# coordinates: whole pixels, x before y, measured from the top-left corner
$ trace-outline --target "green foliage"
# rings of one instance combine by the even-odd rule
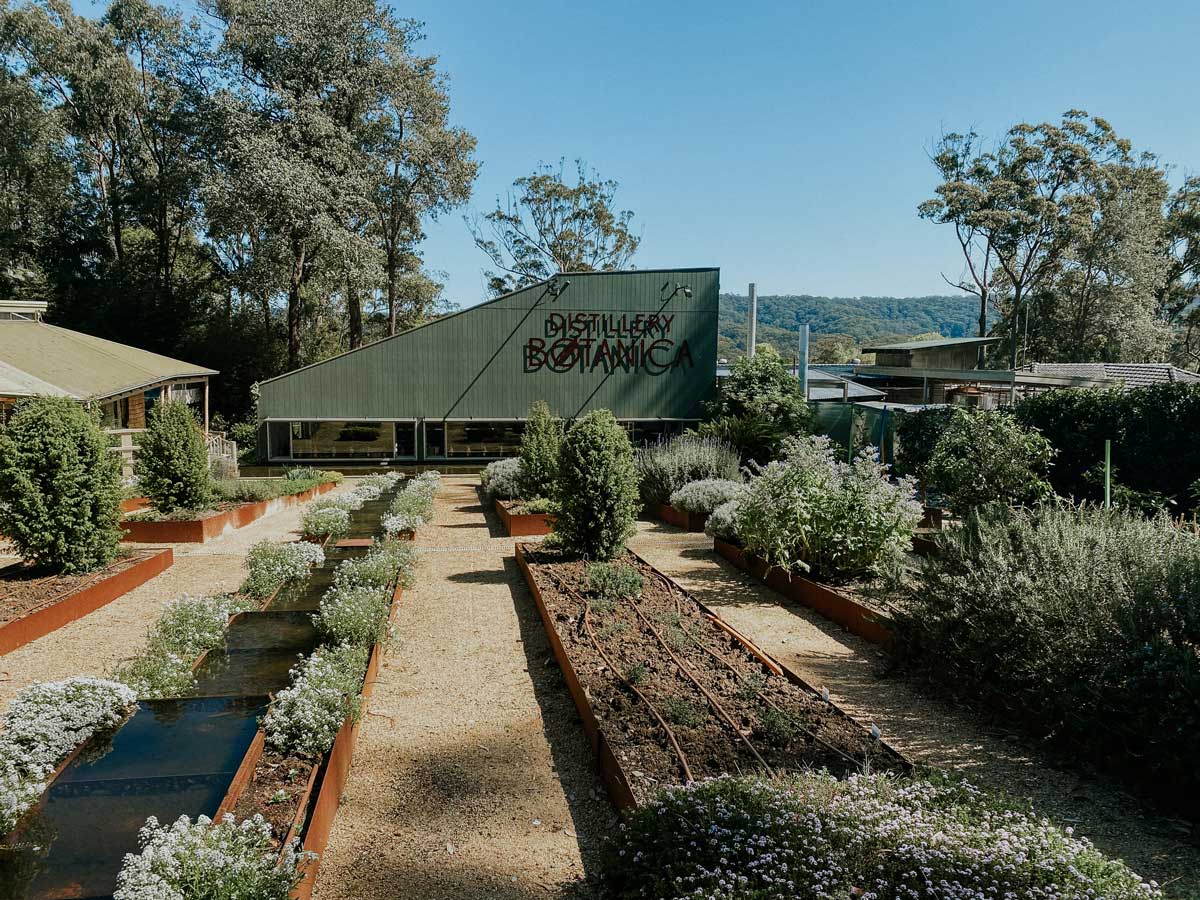
[[[692,482],[711,479],[736,480],[740,477],[738,454],[726,443],[691,433],[685,433],[658,444],[647,445],[638,449],[636,455],[640,498],[647,505],[667,504],[675,491]]]
[[[705,713],[704,708],[688,700],[677,697],[668,697],[662,704],[662,715],[670,723],[678,726],[691,727],[697,727],[705,721]]]
[[[215,480],[212,485],[215,499],[226,502],[255,502],[300,494],[322,484],[341,482],[341,473],[310,469],[293,469],[283,478],[236,478]],[[323,503],[319,498],[314,504]]]
[[[926,464],[927,488],[944,496],[949,508],[958,515],[964,515],[972,509],[991,502],[1022,504],[1036,503],[1052,493],[1050,483],[1045,480],[1054,452],[1050,444],[1040,433],[1025,428],[1007,411],[986,410],[967,412],[951,417]]]
[[[797,351],[798,323],[809,323],[812,337],[810,348],[814,362],[848,363],[864,343],[935,331],[949,337],[973,336],[978,300],[968,296],[876,297],[833,297],[806,295],[785,295],[771,296],[759,294],[757,341],[771,345],[784,359],[791,359]],[[749,306],[748,296],[724,293],[720,297],[719,332],[721,355],[732,357],[745,355]],[[821,342],[826,337],[844,337],[843,350],[832,358],[816,359],[817,352],[823,348]]]
[[[688,483],[670,495],[670,505],[680,511],[695,515],[710,515],[716,508],[741,497],[745,490],[745,484],[739,480],[711,479],[705,479]]]
[[[521,441],[519,474],[521,487],[520,496],[527,500],[553,497],[555,484],[558,474],[558,454],[565,434],[562,419],[553,416],[547,403],[539,399],[531,407]]]
[[[534,499],[523,501],[516,506],[514,511],[519,514],[551,514],[557,511],[557,502],[551,498],[547,497],[539,497]]]
[[[715,508],[709,516],[705,526],[705,532],[711,536],[729,542],[739,542],[737,523],[740,505],[740,498],[727,502]]]
[[[720,383],[716,399],[708,404],[707,414],[714,420],[748,418],[757,424],[731,429],[749,435],[760,428],[763,421],[774,426],[771,431],[753,444],[737,446],[742,458],[764,464],[775,458],[784,439],[807,431],[810,413],[798,379],[792,375],[780,355],[768,347],[751,358],[741,358],[735,363],[729,376]]]
[[[776,780],[723,777],[667,790],[635,812],[603,852],[601,872],[609,900],[670,900],[687,897],[745,900],[857,896],[933,898],[1001,897],[1103,897],[1107,900],[1162,900],[1158,887],[1144,883],[1122,863],[1105,857],[1087,842],[1029,812],[983,793],[964,782],[857,775],[843,781],[823,772]]]
[[[0,430],[0,532],[11,540],[22,557],[48,569],[68,573],[85,572],[107,564],[115,558],[121,533],[118,527],[121,495],[119,464],[94,416],[69,398],[36,398],[19,403],[8,426]]]
[[[301,517],[301,533],[306,537],[339,538],[349,532],[350,520],[350,514],[347,510],[331,505],[325,505],[307,508]]]
[[[805,573],[817,579],[836,582],[890,573],[903,562],[922,511],[914,499],[914,486],[909,478],[892,484],[872,447],[860,453],[851,465],[842,462],[826,437],[791,438],[785,445],[784,460],[771,463],[752,478],[737,507],[736,532],[746,549],[769,562],[790,572]]]
[[[229,617],[236,613],[256,609],[258,600],[243,596],[194,597],[184,595],[168,604],[149,630],[145,646],[138,656],[119,665],[113,674],[113,678],[131,687],[141,700],[184,696],[194,683],[193,664],[200,654],[219,645],[224,639]]]
[[[897,415],[895,428],[896,440],[896,449],[894,471],[898,475],[915,477],[923,485],[928,481],[927,465],[938,443],[951,420],[966,413],[962,408],[951,406],[931,406]]]
[[[627,435],[609,410],[595,410],[577,421],[566,434],[560,452],[559,478],[556,486],[559,509],[552,528],[564,550],[587,558],[609,560],[623,549],[626,541],[633,533],[638,507],[638,481],[633,452]]]
[[[996,505],[972,514],[964,527],[943,536],[940,556],[926,560],[895,624],[899,650],[909,664],[963,693],[993,701],[1039,735],[1052,735],[1075,753],[1098,758],[1118,758],[1145,779],[1193,790],[1200,785],[1194,765],[1194,740],[1200,716],[1200,537],[1175,528],[1167,518],[1148,520],[1137,514],[1047,504],[1032,510],[1011,510]]]
[[[481,484],[488,495],[494,499],[509,500],[516,499],[521,496],[522,488],[521,470],[523,461],[519,458],[507,458],[489,463],[480,474]]]
[[[567,183],[564,159],[556,166],[541,163],[532,174],[515,179],[507,206],[499,205],[480,219],[468,222],[474,241],[500,271],[486,273],[490,291],[496,296],[543,280],[557,273],[619,270],[626,267],[641,241],[630,229],[633,212],[615,210],[616,180],[603,180],[581,160],[575,160],[575,184]]]
[[[183,403],[161,402],[150,413],[146,430],[141,436],[137,468],[139,485],[158,511],[168,513],[178,509],[191,510],[203,509],[212,502],[213,496],[206,445],[199,425],[189,407]]]
[[[749,462],[760,458],[771,459],[778,451],[778,445],[784,436],[775,421],[762,414],[749,413],[739,416],[722,416],[699,424],[693,431],[702,438],[729,446],[737,453],[740,461]]]
[[[1065,389],[1044,392],[1022,402],[1016,409],[1017,419],[1027,427],[1037,429],[1054,447],[1054,463],[1048,476],[1057,494],[1099,503],[1103,498],[1103,480],[1090,473],[1103,464],[1105,439],[1112,440],[1112,464],[1125,488],[1142,495],[1161,495],[1177,512],[1200,509],[1200,496],[1190,495],[1189,488],[1200,476],[1200,447],[1195,438],[1200,415],[1200,384],[1171,383],[1133,390]]]
[[[644,587],[644,579],[639,570],[631,565],[612,563],[594,563],[587,567],[587,576],[588,590],[602,599],[612,601],[640,598]]]
[[[357,721],[362,709],[361,690],[369,658],[368,649],[351,644],[318,647],[311,656],[293,668],[291,684],[277,695],[262,723],[268,744],[283,753],[317,758],[330,750],[338,732],[347,718]]]

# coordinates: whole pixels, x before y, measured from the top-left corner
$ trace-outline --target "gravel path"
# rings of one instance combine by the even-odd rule
[[[245,527],[203,544],[173,544],[175,564],[147,583],[82,618],[0,658],[0,710],[5,708],[20,690],[36,681],[55,680],[78,674],[101,676],[110,671],[120,660],[134,655],[143,645],[147,628],[155,621],[166,602],[184,593],[207,594],[236,590],[245,576],[243,561],[251,546],[261,540],[281,541],[296,540],[304,504],[268,515]],[[350,485],[343,483],[334,492],[350,490]]]
[[[494,514],[481,506],[476,477],[446,478],[438,498],[435,524],[422,529],[416,541],[423,551],[415,588],[404,594],[397,616],[397,636],[386,657],[358,741],[353,766],[316,887],[316,899],[392,900],[410,897],[425,900],[462,900],[561,897],[565,891],[587,895],[580,879],[593,867],[595,849],[616,823],[613,811],[594,769],[593,756],[548,645],[534,602],[513,559],[513,539],[504,537]]]
[[[651,563],[679,581],[698,598],[815,686],[826,686],[837,704],[864,723],[876,722],[888,742],[915,761],[959,772],[979,785],[1031,800],[1036,810],[1063,825],[1072,825],[1108,854],[1124,859],[1137,873],[1165,885],[1170,898],[1200,897],[1200,834],[1186,823],[1154,816],[1103,776],[1086,776],[1062,767],[1014,734],[969,711],[931,696],[929,691],[903,678],[881,676],[885,654],[806,608],[789,603],[712,553],[712,540],[702,534],[688,534],[665,524],[639,522],[639,532],[631,546]]]

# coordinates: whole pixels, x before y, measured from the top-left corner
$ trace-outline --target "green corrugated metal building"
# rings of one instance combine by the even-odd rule
[[[488,460],[515,453],[530,404],[541,398],[560,416],[573,419],[595,408],[610,408],[638,442],[676,431],[698,419],[715,386],[719,277],[717,268],[567,273],[339,356],[261,383],[259,408],[265,458],[270,461],[388,461]]]

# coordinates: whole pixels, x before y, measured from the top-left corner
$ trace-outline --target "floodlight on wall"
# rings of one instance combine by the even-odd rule
[[[688,285],[675,283],[673,291],[665,298],[664,302],[671,300],[677,294],[682,293],[685,299],[692,299],[693,295],[692,288]],[[661,292],[666,292],[671,286],[671,282],[667,280],[661,288]]]
[[[551,281],[547,287],[547,292],[553,301],[557,300],[559,296],[563,293],[570,284],[569,280],[560,281],[556,278]]]

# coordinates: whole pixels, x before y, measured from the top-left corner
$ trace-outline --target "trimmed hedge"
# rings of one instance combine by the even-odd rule
[[[10,423],[0,433],[0,532],[10,538],[23,558],[51,570],[67,573],[85,572],[110,563],[116,556],[121,533],[119,528],[121,492],[119,461],[95,417],[72,399],[41,397],[19,402]]]
[[[622,551],[627,539],[633,534],[638,507],[638,482],[632,447],[625,431],[607,409],[593,411],[575,423],[566,434],[560,453],[559,478],[557,484],[559,510],[554,521],[553,530],[563,549],[589,559],[609,560]]]
[[[1168,501],[1173,514],[1200,509],[1200,496],[1190,491],[1200,477],[1200,384],[1171,383],[1132,390],[1074,388],[1049,391],[1021,402],[1015,413],[1021,422],[1040,431],[1057,451],[1049,477],[1056,493],[1093,501],[1103,500],[1102,471],[1106,438],[1112,441],[1112,463],[1118,484],[1142,495],[1158,495]]]
[[[146,431],[141,435],[137,468],[139,485],[157,511],[167,513],[180,509],[197,510],[206,508],[213,500],[207,450],[202,432],[191,409],[184,403],[163,402],[156,405],[150,415]]]

